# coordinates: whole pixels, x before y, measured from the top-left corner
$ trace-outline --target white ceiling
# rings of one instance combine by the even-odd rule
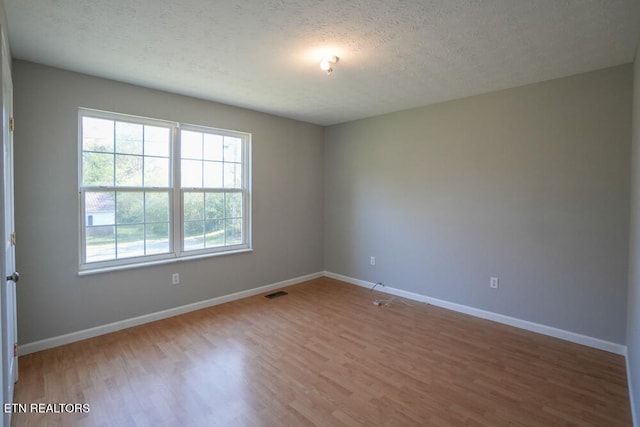
[[[9,37],[14,57],[56,67],[229,104],[319,124],[328,125],[632,62],[640,34],[640,0],[323,0],[217,0],[4,0],[9,22]],[[318,69],[323,53],[339,55],[340,59],[331,77]]]

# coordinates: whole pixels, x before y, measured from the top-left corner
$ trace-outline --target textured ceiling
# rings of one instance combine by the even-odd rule
[[[4,0],[9,22],[9,37],[14,57],[66,69],[234,105],[319,124],[328,125],[603,68],[633,61],[640,33],[640,0],[356,0],[239,0],[235,1],[177,0]],[[324,52],[337,55],[341,58],[330,77],[318,68]]]

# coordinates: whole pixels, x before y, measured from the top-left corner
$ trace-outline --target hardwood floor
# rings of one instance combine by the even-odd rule
[[[631,418],[623,357],[397,297],[388,307],[374,307],[372,300],[389,296],[327,278],[322,278],[284,289],[290,294],[270,300],[260,295],[25,356],[20,358],[20,380],[16,386],[15,401],[21,403],[88,403],[91,411],[83,414],[15,413],[12,426],[274,426],[335,425],[358,426],[392,425],[449,426],[630,426]]]

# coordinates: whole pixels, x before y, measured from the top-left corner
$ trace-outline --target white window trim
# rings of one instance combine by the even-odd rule
[[[197,259],[250,252],[252,251],[252,222],[251,133],[176,122],[85,108],[80,107],[78,112],[78,199],[79,275],[86,275]],[[94,262],[85,262],[85,235],[86,229],[83,191],[109,188],[110,192],[113,187],[83,187],[83,160],[82,120],[84,116],[137,123],[145,125],[171,127],[170,152],[170,178],[169,195],[170,199],[169,220],[169,253]],[[208,191],[206,188],[182,189],[180,183],[180,133],[182,129],[236,137],[242,139],[242,173],[244,186],[239,189],[223,189],[228,192],[238,192],[243,194],[243,231],[244,242],[240,244],[184,251],[182,193],[186,191]],[[113,186],[118,192],[129,188]],[[145,191],[152,191],[159,188],[149,187]],[[160,191],[167,191],[163,186]],[[144,187],[134,187],[138,190]]]

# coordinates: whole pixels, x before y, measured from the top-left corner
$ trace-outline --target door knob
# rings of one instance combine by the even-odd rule
[[[7,276],[6,280],[10,280],[16,283],[19,281],[19,274],[17,271],[15,272],[9,276]]]

